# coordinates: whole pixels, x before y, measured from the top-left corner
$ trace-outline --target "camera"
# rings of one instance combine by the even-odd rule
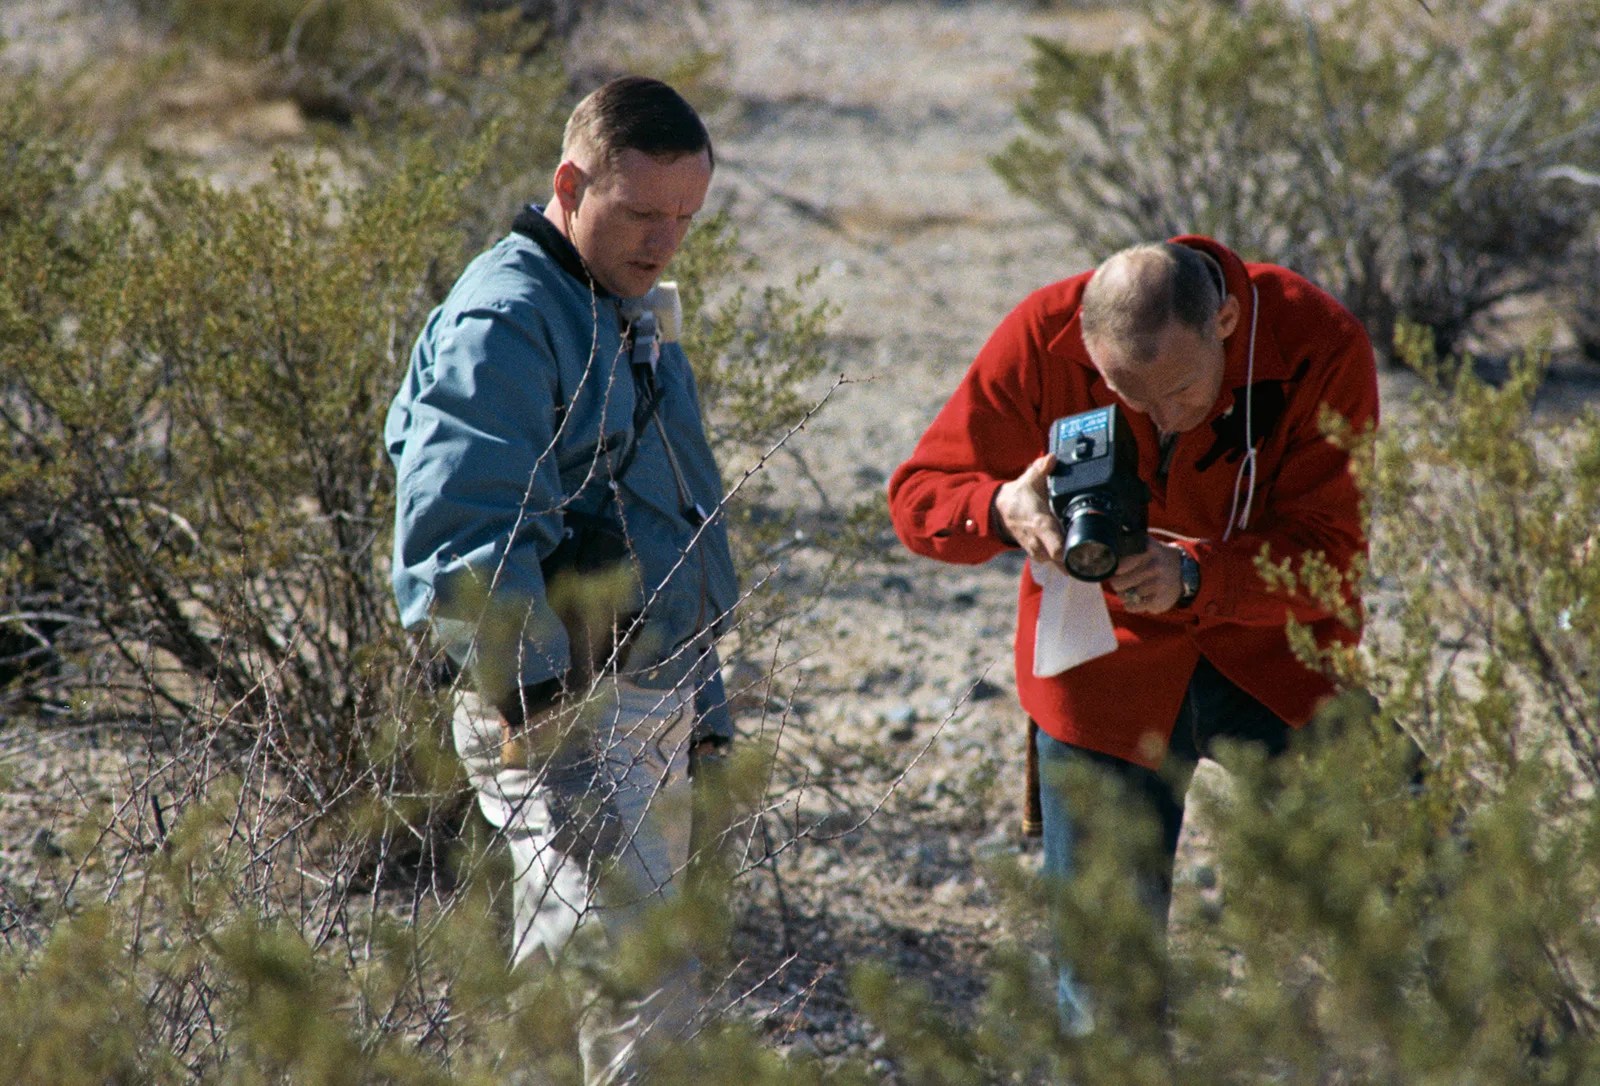
[[[1121,558],[1146,550],[1149,490],[1138,474],[1139,453],[1136,439],[1119,407],[1112,405],[1057,419],[1050,428],[1049,449],[1056,459],[1047,481],[1050,505],[1065,534],[1065,565],[1068,573],[1081,580],[1099,582],[1114,574]]]

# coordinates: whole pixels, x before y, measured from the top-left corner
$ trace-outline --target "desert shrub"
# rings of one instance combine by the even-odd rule
[[[59,677],[66,687],[95,689],[110,713],[256,717],[275,704],[310,753],[335,766],[381,701],[372,683],[395,658],[391,607],[374,559],[389,518],[388,480],[373,434],[413,328],[429,304],[432,264],[447,242],[462,171],[418,158],[412,170],[335,199],[320,172],[280,161],[275,181],[238,194],[172,176],[126,188],[93,207],[74,209],[54,226],[55,252],[24,251],[30,232],[7,232],[7,266],[33,268],[40,299],[18,296],[25,283],[8,277],[4,307],[11,330],[4,345],[7,524],[31,526],[32,544],[15,555],[8,596],[47,587],[77,630],[75,665]]]
[[[72,251],[65,224],[73,205],[63,195],[74,190],[71,128],[50,117],[35,87],[24,82],[0,102],[0,167],[7,181],[0,193],[0,244],[5,250],[7,273],[0,281],[0,339],[28,348],[39,326],[62,322],[73,276],[82,260]],[[0,523],[0,565],[6,587],[0,606],[8,618],[0,631],[0,688],[51,662],[53,641],[64,625],[82,620],[59,585],[33,556],[54,546],[53,511],[46,502],[24,511],[9,502]],[[14,495],[33,483],[23,445],[34,422],[14,377],[0,378],[0,416],[5,419],[4,457],[0,457],[0,494]]]
[[[1066,42],[1034,40],[1031,86],[1018,107],[1026,131],[993,160],[1008,185],[1065,223],[1090,251],[1103,254],[1140,240],[1196,231],[1217,236],[1247,256],[1294,266],[1332,291],[1364,321],[1380,351],[1388,355],[1398,320],[1428,327],[1441,356],[1462,345],[1464,335],[1491,332],[1506,300],[1548,290],[1565,281],[1592,233],[1600,187],[1571,181],[1595,173],[1600,96],[1600,14],[1579,0],[1538,5],[1352,0],[1317,6],[1269,0],[1231,7],[1154,1],[1144,5],[1146,25],[1138,43],[1106,53],[1087,53]]]
[[[358,117],[386,114],[393,103],[424,94],[434,73],[447,66],[455,45],[452,25],[440,18],[450,10],[446,3],[404,4],[389,0],[327,0],[310,4],[289,0],[133,0],[132,6],[142,28],[168,39],[243,61],[263,63],[270,85],[293,98],[308,115],[343,123]]]
[[[493,11],[514,11],[522,20],[541,28],[544,34],[557,41],[569,39],[582,25],[599,21],[638,22],[667,8],[680,15],[703,20],[708,16],[706,0],[671,0],[666,4],[647,2],[643,0],[466,0],[464,6],[470,9]]]
[[[1579,350],[1589,361],[1600,362],[1600,297],[1592,287],[1600,278],[1600,217],[1596,218],[1587,246],[1563,277],[1558,293],[1560,310]],[[1586,184],[1600,184],[1600,179],[1588,178]]]
[[[385,574],[393,497],[379,427],[415,333],[468,254],[504,229],[503,175],[485,164],[505,143],[552,147],[552,105],[419,144],[304,160],[280,157],[266,181],[231,190],[150,165],[147,174],[104,191],[75,168],[75,134],[40,120],[44,99],[19,84],[0,98],[1,203],[0,488],[0,626],[6,633],[5,709],[46,708],[37,725],[86,724],[131,753],[114,802],[71,814],[72,833],[40,838],[40,876],[25,889],[6,882],[7,1008],[38,1007],[0,1026],[25,1075],[44,1081],[492,1081],[501,1065],[545,1069],[560,1082],[572,1015],[557,1014],[565,982],[555,975],[511,976],[505,964],[500,862],[462,806],[461,782],[418,651],[397,629]],[[712,431],[729,466],[739,550],[759,554],[768,520],[738,510],[765,500],[740,481],[759,468],[814,405],[797,391],[818,374],[824,310],[783,289],[753,297],[733,284],[749,268],[725,219],[698,229],[678,266]],[[768,1065],[749,1036],[730,1030],[708,1038],[708,1052],[730,1066]],[[757,743],[729,793],[758,808],[773,770]],[[711,939],[718,913],[663,917],[660,946]],[[617,960],[614,984],[624,989],[665,952],[644,947]],[[59,1070],[78,1049],[88,1055],[71,1074]],[[82,962],[81,982],[66,977],[67,960]]]
[[[1169,949],[1129,890],[1129,860],[1152,845],[1151,828],[1089,780],[1067,780],[1089,822],[1079,879],[1048,889],[1015,863],[996,870],[1021,931],[1043,922],[1048,901],[1065,917],[1059,936],[1098,999],[1099,1028],[1085,1038],[1063,1036],[1054,1020],[1051,978],[1024,944],[997,954],[988,1003],[978,1023],[951,1024],[929,997],[873,968],[856,991],[915,1082],[1060,1081],[1091,1083],[1339,1083],[1588,1082],[1600,1069],[1600,829],[1593,797],[1600,780],[1596,526],[1600,521],[1600,411],[1533,409],[1546,355],[1532,349],[1496,384],[1478,377],[1470,360],[1439,361],[1425,329],[1402,334],[1406,363],[1430,379],[1373,444],[1367,486],[1375,520],[1366,646],[1319,660],[1371,694],[1330,704],[1288,757],[1269,764],[1247,748],[1225,752],[1226,784],[1200,786],[1190,799],[1208,830],[1216,862],[1179,887]],[[1149,1010],[1161,978],[1170,979],[1170,1028]],[[1414,739],[1426,755],[1418,777]],[[1269,576],[1290,574],[1264,559]]]
[[[539,95],[528,97],[529,83],[541,83],[575,57],[573,37],[581,30],[623,26],[634,33],[647,17],[655,19],[651,37],[661,37],[661,27],[690,22],[698,29],[692,49],[703,52],[709,35],[699,0],[681,0],[647,5],[619,0],[425,0],[315,0],[125,0],[142,31],[175,48],[176,58],[191,59],[196,54],[221,56],[254,67],[266,91],[293,99],[307,117],[346,127],[352,123],[383,127],[424,116],[435,131],[458,131],[462,116],[494,114],[511,102],[538,113]],[[706,59],[674,57],[667,62],[692,70]],[[528,135],[543,138],[536,124],[528,126]],[[614,54],[599,66],[610,72]]]
[[[1493,789],[1500,780],[1559,751],[1560,764],[1594,786],[1600,784],[1600,703],[1597,699],[1596,649],[1600,644],[1600,538],[1600,417],[1592,406],[1532,410],[1548,357],[1537,348],[1517,357],[1500,384],[1481,379],[1466,361],[1441,362],[1430,352],[1426,337],[1408,333],[1401,340],[1411,359],[1449,394],[1418,397],[1415,423],[1392,428],[1378,449],[1374,487],[1379,529],[1375,566],[1403,596],[1396,623],[1380,625],[1374,642],[1379,659],[1396,659],[1410,666],[1384,670],[1383,697],[1413,706],[1419,735]],[[1419,652],[1419,645],[1441,646],[1447,652],[1430,658]],[[1427,524],[1419,536],[1410,525]]]
[[[457,141],[410,144],[407,155],[353,156],[374,173],[365,185],[335,182],[329,169],[278,159],[272,180],[240,192],[164,173],[90,204],[71,166],[71,145],[37,134],[25,94],[10,101],[6,187],[19,227],[4,234],[4,264],[30,273],[6,279],[0,314],[6,325],[1,431],[10,454],[0,480],[7,530],[17,535],[5,571],[9,668],[43,658],[61,664],[51,631],[70,623],[73,667],[55,678],[57,691],[95,689],[109,713],[245,721],[271,712],[294,730],[310,765],[334,767],[393,705],[385,675],[403,673],[384,569],[391,512],[390,471],[376,436],[415,332],[465,256],[504,230],[499,155],[518,161],[529,145],[553,147],[554,105],[465,130]],[[729,471],[740,552],[749,557],[771,544],[760,484],[745,484],[814,405],[802,390],[819,373],[826,308],[801,301],[804,283],[752,297],[734,284],[750,267],[724,217],[695,230],[673,272],[684,283],[688,338],[718,449]],[[544,117],[543,139],[528,126]]]

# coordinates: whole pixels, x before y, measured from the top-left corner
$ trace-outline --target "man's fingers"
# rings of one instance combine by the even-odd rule
[[[1002,485],[996,496],[995,509],[1007,535],[1019,545],[1031,560],[1060,564],[1064,541],[1048,500],[1047,477],[1055,462],[1053,455],[1045,454],[1032,461],[1020,476]]]
[[[1032,462],[1025,471],[1022,478],[1026,479],[1029,487],[1042,497],[1047,497],[1047,478],[1055,463],[1055,457],[1053,453],[1047,453]]]
[[[1032,461],[1022,478],[1036,499],[1034,520],[1030,543],[1025,549],[1033,559],[1060,565],[1064,554],[1064,539],[1048,499],[1048,477],[1055,464],[1055,454],[1047,453]]]

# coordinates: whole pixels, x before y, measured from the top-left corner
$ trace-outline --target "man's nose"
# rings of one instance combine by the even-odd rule
[[[651,255],[667,258],[673,254],[681,242],[684,230],[677,223],[669,222],[654,225],[647,235],[646,244]]]

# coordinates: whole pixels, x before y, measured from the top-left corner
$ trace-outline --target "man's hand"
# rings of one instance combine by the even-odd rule
[[[1022,475],[1000,487],[994,502],[994,512],[999,518],[1003,532],[1022,549],[1032,561],[1047,563],[1063,569],[1064,537],[1059,523],[1048,502],[1047,477],[1055,462],[1054,454],[1046,454],[1033,461]]]
[[[497,708],[502,734],[501,759],[505,768],[534,768],[582,737],[577,731],[582,700],[566,696],[566,683],[555,678],[513,691]]]
[[[501,749],[501,764],[507,768],[536,768],[546,763],[553,755],[574,745],[573,740],[574,714],[559,702],[532,713],[520,724],[513,724],[503,714],[500,721],[502,738]]]
[[[1183,550],[1176,545],[1151,539],[1143,553],[1123,558],[1119,563],[1118,570],[1107,582],[1120,599],[1125,610],[1135,613],[1154,614],[1171,610],[1182,596],[1181,561]]]

